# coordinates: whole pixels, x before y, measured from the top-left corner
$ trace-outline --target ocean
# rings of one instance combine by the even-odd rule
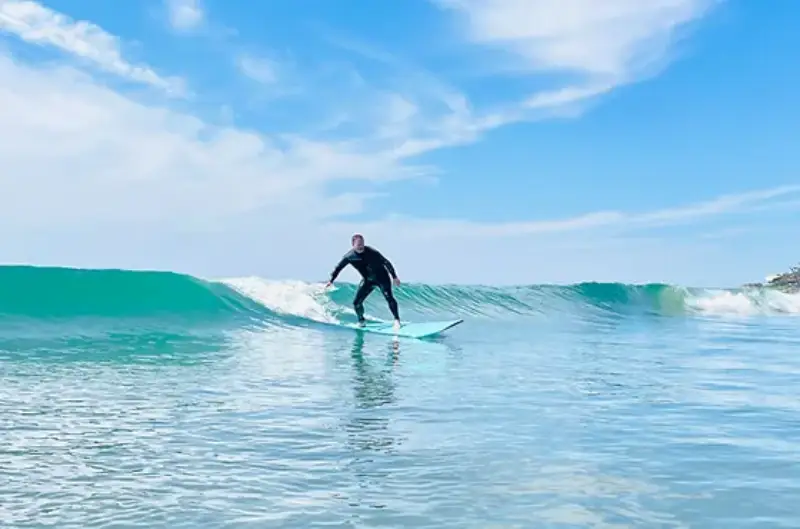
[[[176,273],[8,266],[0,269],[0,528],[434,528],[438,529],[563,528],[800,528],[800,296],[762,290],[715,290],[666,285],[587,284],[504,287],[407,284],[395,289],[404,321],[463,318],[465,323],[434,339],[416,340],[358,333],[329,323],[354,320],[351,302],[355,287],[341,282],[327,293],[322,285],[262,278],[202,279]],[[390,317],[379,291],[367,300],[368,316]]]

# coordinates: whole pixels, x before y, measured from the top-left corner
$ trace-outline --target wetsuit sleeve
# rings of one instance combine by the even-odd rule
[[[391,262],[378,251],[376,249],[375,252],[383,265],[389,272],[392,278],[397,278],[396,272]]]
[[[340,273],[349,262],[348,258],[349,254],[345,254],[341,259],[336,266],[332,272],[330,276],[330,282],[334,282]]]

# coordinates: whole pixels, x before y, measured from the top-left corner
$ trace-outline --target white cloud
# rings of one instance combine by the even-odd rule
[[[279,142],[252,132],[208,125],[191,116],[156,107],[148,107],[120,95],[69,69],[35,69],[1,58],[0,63],[0,155],[4,161],[4,191],[0,195],[0,218],[6,226],[45,228],[57,224],[88,224],[100,219],[107,222],[167,221],[181,227],[212,225],[225,217],[268,207],[275,217],[300,206],[308,218],[320,218],[342,206],[322,200],[325,183],[336,178],[373,180],[397,171],[389,157],[359,151],[359,145],[314,142],[300,138],[284,138]]]
[[[181,31],[189,30],[197,27],[204,21],[204,12],[199,0],[166,0],[170,23],[174,29]]]
[[[518,57],[525,68],[531,71],[546,70],[565,70],[617,79],[625,78],[635,70],[659,61],[668,53],[672,38],[680,27],[702,16],[718,0],[556,0],[432,0],[444,8],[456,10],[466,17],[469,37],[475,42],[504,49]]]
[[[276,84],[279,80],[277,62],[263,57],[257,57],[250,55],[242,55],[237,59],[236,64],[242,74],[262,84],[269,85]]]
[[[269,137],[232,127],[215,127],[188,115],[135,102],[69,68],[39,69],[1,58],[0,63],[0,156],[5,162],[0,181],[0,225],[5,237],[4,260],[20,260],[23,255],[40,262],[47,256],[59,263],[80,254],[81,264],[112,264],[144,263],[171,268],[191,262],[190,268],[202,265],[221,271],[229,266],[271,266],[269,255],[291,246],[293,258],[308,264],[340,249],[337,243],[357,229],[393,253],[406,254],[420,244],[444,262],[453,256],[508,241],[538,241],[534,247],[560,247],[559,252],[576,253],[563,247],[565,234],[575,234],[570,245],[585,246],[579,233],[594,230],[590,240],[596,245],[598,230],[619,232],[744,211],[799,191],[796,186],[750,192],[653,212],[592,212],[572,218],[500,223],[475,222],[461,219],[416,219],[397,216],[370,222],[341,221],[335,217],[360,211],[376,191],[327,193],[329,183],[347,180],[379,182],[406,175],[401,158],[366,141],[322,142],[295,137]],[[416,107],[402,99],[386,106],[387,121],[379,123],[376,130],[385,130],[416,116]],[[224,260],[222,248],[234,247],[241,257],[239,265]],[[429,270],[406,261],[408,272],[425,275]],[[176,249],[200,236],[193,253]],[[480,270],[459,272],[467,280]],[[95,240],[94,255],[85,246]],[[25,234],[14,245],[15,234]]]
[[[409,157],[444,146],[474,141],[482,131],[520,118],[521,108],[513,105],[482,114],[473,109],[465,95],[421,71],[400,70],[406,84],[378,86],[359,78],[347,92],[331,86],[325,93],[341,96],[329,104],[362,126],[351,136],[325,142],[296,134],[266,135],[238,128],[213,126],[192,115],[142,103],[114,91],[70,67],[33,67],[0,55],[0,209],[0,260],[90,266],[167,267],[211,275],[245,273],[287,277],[324,278],[352,231],[362,231],[401,265],[403,278],[454,281],[484,281],[499,274],[508,282],[606,277],[630,272],[647,259],[663,259],[662,272],[673,273],[669,260],[679,251],[661,242],[637,242],[615,247],[616,256],[600,263],[608,240],[598,237],[603,232],[621,233],[754,210],[799,190],[787,187],[721,197],[705,202],[651,212],[592,211],[572,218],[496,223],[451,219],[417,219],[394,215],[369,222],[344,221],[338,216],[356,213],[390,181],[422,174],[427,169],[405,165]],[[35,4],[7,1],[0,4],[1,27],[32,43],[46,43],[88,58],[121,75],[131,70],[111,64],[122,61],[116,38],[91,25],[75,22]],[[586,87],[568,87],[530,96],[523,104],[538,111],[551,111],[614,87],[599,81]],[[358,181],[358,192],[347,187],[348,181]],[[420,244],[425,258],[415,260]],[[48,33],[33,28],[56,27]]]
[[[31,44],[44,45],[56,48],[68,53],[104,71],[129,80],[159,88],[174,94],[183,93],[183,82],[176,78],[164,78],[147,66],[136,66],[123,59],[120,49],[119,39],[93,24],[85,21],[77,21],[35,2],[15,0],[1,0],[0,5],[0,30],[10,33]]]
[[[578,78],[565,85],[529,94],[515,101],[500,102],[486,108],[474,109],[465,95],[400,56],[357,38],[325,32],[325,38],[332,44],[394,70],[392,93],[386,99],[381,111],[397,115],[402,100],[404,114],[384,131],[383,139],[392,138],[394,156],[408,158],[441,148],[468,144],[477,140],[487,131],[512,123],[580,114],[587,102],[654,71],[668,61],[674,37],[682,28],[706,14],[711,6],[724,0],[429,0],[447,13],[455,13],[466,22],[466,37],[474,43],[497,50],[517,60],[516,72],[528,75],[579,74]]]
[[[359,223],[360,229],[368,231],[400,233],[404,231],[412,233],[416,240],[437,240],[459,238],[506,238],[588,231],[602,229],[604,233],[640,232],[654,227],[674,225],[727,214],[745,214],[753,211],[752,206],[769,207],[770,201],[800,192],[800,184],[745,192],[737,194],[728,194],[706,201],[652,211],[640,212],[600,211],[587,213],[569,218],[514,222],[476,222],[459,219],[426,219],[397,216],[369,224]],[[340,231],[344,232],[356,230],[356,224],[342,223]]]
[[[474,43],[502,54],[514,61],[513,73],[528,75],[554,74],[579,75],[581,79],[563,87],[528,96],[517,105],[488,117],[485,129],[538,116],[544,111],[549,115],[560,112],[576,112],[580,103],[608,92],[616,87],[655,73],[669,62],[673,42],[681,30],[707,13],[711,7],[725,0],[429,0],[448,12],[455,12],[465,24],[466,38]]]
[[[711,200],[686,206],[662,210],[640,215],[635,219],[640,223],[650,225],[673,224],[705,217],[745,211],[750,211],[754,206],[758,209],[783,203],[770,202],[775,199],[794,194],[800,193],[800,185],[788,185],[778,187],[733,194],[722,195]]]
[[[343,221],[336,216],[358,212],[376,191],[328,193],[328,184],[353,178],[365,181],[390,178],[404,169],[387,151],[369,150],[360,142],[325,143],[293,138],[272,138],[240,129],[212,126],[189,115],[138,103],[70,69],[40,69],[26,66],[0,59],[0,157],[5,162],[0,179],[0,261],[74,265],[167,268],[214,276],[256,273],[272,277],[290,277],[322,280],[345,247],[351,231],[361,231],[395,261],[405,280],[511,282],[598,279],[670,280],[691,271],[692,258],[685,256],[675,265],[676,256],[692,251],[696,260],[712,251],[706,248],[690,250],[691,244],[637,241],[615,243],[602,234],[741,211],[787,197],[798,188],[788,187],[742,194],[655,212],[594,212],[572,218],[494,224],[457,219],[436,220],[392,217],[370,222]],[[413,113],[398,100],[388,113],[401,121]]]

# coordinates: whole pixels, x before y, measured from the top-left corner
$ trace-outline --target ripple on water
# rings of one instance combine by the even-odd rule
[[[0,405],[2,488],[0,523],[9,528],[350,527],[508,528],[513,527],[800,527],[800,513],[792,506],[800,491],[800,429],[797,422],[800,355],[794,354],[799,332],[782,322],[770,328],[767,323],[663,320],[658,324],[617,323],[572,334],[564,327],[530,329],[494,321],[470,323],[448,341],[433,343],[358,336],[352,333],[289,328],[227,334],[217,355],[202,348],[203,361],[98,362],[78,354],[74,360],[51,361],[52,353],[31,361],[3,360]]]

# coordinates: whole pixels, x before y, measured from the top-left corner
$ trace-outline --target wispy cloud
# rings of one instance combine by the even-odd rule
[[[750,211],[753,207],[760,208],[766,207],[775,199],[795,194],[800,193],[800,185],[788,185],[767,189],[757,190],[735,194],[726,194],[710,200],[682,207],[665,209],[637,216],[634,220],[642,224],[651,225],[671,224],[699,219],[699,218],[746,211]]]
[[[668,57],[671,42],[680,28],[705,14],[718,0],[618,0],[598,2],[594,0],[460,0],[431,0],[437,5],[460,13],[465,21],[468,38],[473,42],[506,51],[519,59],[519,69],[530,72],[553,71],[569,71],[616,80],[625,80]]]
[[[269,136],[231,127],[217,127],[201,121],[190,115],[141,104],[89,79],[72,75],[65,68],[33,68],[0,56],[0,150],[6,182],[0,195],[0,224],[19,228],[92,224],[98,220],[128,223],[166,221],[175,229],[205,229],[231,217],[262,210],[264,219],[292,219],[296,222],[309,222],[348,212],[342,208],[359,209],[359,200],[365,200],[373,191],[358,193],[328,193],[327,184],[337,180],[359,180],[373,184],[414,175],[390,156],[358,141],[316,141],[296,135]]]
[[[512,72],[516,75],[562,74],[579,78],[563,87],[529,95],[517,104],[491,116],[489,126],[539,117],[544,111],[557,111],[565,107],[573,108],[578,104],[609,92],[615,88],[653,74],[670,62],[673,42],[684,28],[705,15],[715,5],[725,0],[616,0],[610,1],[578,0],[429,0],[447,12],[455,13],[463,24],[464,38],[486,50],[490,50],[513,62]]]
[[[408,160],[423,153],[476,140],[482,132],[525,117],[526,111],[559,108],[612,89],[612,81],[535,93],[518,104],[476,112],[465,94],[409,61],[365,43],[344,41],[340,44],[370,59],[392,66],[394,74],[381,84],[360,78],[345,91],[328,86],[326,94],[349,94],[350,100],[329,98],[329,107],[338,109],[337,123],[361,123],[350,135],[324,141],[312,140],[297,133],[270,137],[232,128],[214,128],[191,117],[122,100],[92,84],[6,62],[2,63],[7,79],[0,94],[17,104],[6,105],[5,122],[20,124],[6,144],[19,146],[8,154],[23,173],[58,175],[75,156],[65,151],[69,145],[92,156],[87,174],[103,174],[101,185],[122,191],[126,199],[105,213],[125,216],[158,215],[158,204],[214,200],[222,216],[253,210],[303,189],[321,201],[328,183],[335,180],[387,181],[430,174],[430,168],[407,166]],[[521,55],[544,67],[579,68],[591,73],[627,71],[627,58],[649,42],[647,35],[668,35],[676,25],[699,15],[706,3],[699,0],[659,0],[646,6],[630,0],[599,4],[570,0],[565,3],[488,0],[440,0],[440,4],[468,14],[474,40],[528,50]],[[30,42],[58,47],[115,74],[163,88],[175,86],[173,80],[160,77],[148,66],[133,66],[121,57],[119,40],[92,23],[78,22],[32,1],[4,0],[0,4],[0,27]],[[730,209],[740,203],[728,198],[723,202],[639,215],[603,211],[565,220],[470,226],[473,233],[500,234],[557,232],[626,223],[657,224]],[[277,61],[248,53],[237,57],[240,72],[267,86],[283,82]],[[39,156],[24,157],[43,136],[62,146],[49,159],[54,165],[43,172]],[[170,2],[185,24],[202,19],[202,10],[196,2]],[[126,208],[137,192],[152,205],[144,214],[140,207]],[[639,30],[619,30],[619,16],[627,23],[641,23]],[[57,103],[60,93],[70,93],[69,105]],[[456,221],[439,225],[447,230],[462,224]],[[237,185],[228,185],[231,173],[236,174]],[[23,94],[38,94],[35,104]],[[84,216],[89,210],[80,208],[72,212]],[[106,147],[98,152],[92,146],[101,143]],[[591,66],[595,59],[608,67]],[[10,203],[8,211],[22,211]],[[325,208],[317,208],[314,213],[324,215]]]
[[[198,27],[204,20],[205,16],[204,11],[199,0],[165,0],[168,13],[169,22],[173,28],[179,31],[186,31]]]
[[[371,223],[371,229],[381,232],[411,229],[415,237],[441,239],[456,237],[474,238],[512,237],[597,230],[601,229],[607,232],[621,233],[689,223],[729,214],[746,214],[757,211],[758,207],[767,207],[777,199],[800,193],[800,184],[745,192],[737,194],[727,194],[708,200],[686,205],[642,212],[600,211],[559,219],[513,222],[477,222],[461,219],[439,219],[411,218],[399,215],[394,215]]]
[[[467,94],[448,84],[401,55],[359,38],[323,30],[322,35],[331,44],[392,69],[393,93],[382,108],[389,122],[383,132],[392,136],[392,153],[399,159],[406,159],[439,149],[473,143],[490,130],[516,122],[576,115],[592,100],[655,71],[669,62],[672,42],[682,28],[706,14],[711,7],[724,0],[617,0],[606,2],[589,0],[429,0],[464,23],[464,38],[484,48],[493,50],[516,61],[515,74],[533,76],[568,74],[572,82],[529,94],[517,99],[494,103],[481,107],[473,107]]]
[[[252,55],[244,54],[238,57],[236,61],[236,65],[243,75],[259,83],[266,85],[274,85],[279,81],[278,66],[276,61],[262,57],[257,57]]]
[[[289,134],[285,129],[268,134],[242,128],[214,126],[189,113],[143,104],[85,76],[74,76],[69,68],[35,67],[0,56],[0,157],[3,161],[3,191],[0,195],[0,227],[27,234],[21,245],[37,233],[50,253],[53,230],[71,231],[76,241],[99,225],[108,226],[107,240],[117,240],[116,227],[127,226],[131,232],[178,233],[184,230],[202,233],[204,254],[206,237],[235,238],[243,249],[304,240],[297,251],[318,254],[333,234],[357,229],[377,238],[408,240],[409,249],[427,237],[444,260],[451,245],[462,240],[462,248],[511,238],[570,233],[631,231],[709,219],[731,213],[746,213],[790,197],[797,187],[760,190],[657,211],[596,211],[567,218],[498,223],[393,216],[356,224],[341,218],[359,212],[392,181],[430,175],[436,168],[409,165],[416,156],[441,148],[476,141],[486,131],[516,121],[552,115],[607,92],[641,72],[638,56],[663,57],[667,52],[652,40],[665,42],[679,24],[702,12],[670,9],[668,5],[700,6],[700,2],[654,0],[661,10],[626,1],[584,4],[594,18],[579,10],[582,4],[571,1],[573,22],[559,22],[567,4],[554,2],[551,15],[528,16],[524,6],[541,6],[537,0],[516,4],[522,25],[508,27],[511,2],[449,2],[458,12],[487,18],[470,33],[475,41],[515,54],[531,75],[543,71],[580,70],[587,83],[568,84],[483,108],[476,107],[466,91],[390,52],[353,45],[350,50],[388,67],[387,77],[363,77],[357,70],[337,67],[330,75],[309,67],[290,79],[304,81],[304,94],[325,96],[306,101],[320,121],[331,120],[322,140],[313,123]],[[159,75],[149,66],[131,64],[122,57],[119,39],[93,24],[74,20],[34,2],[0,0],[0,29],[31,43],[58,48],[118,76],[171,91],[181,82]],[[266,55],[230,53],[241,73],[278,92],[287,81],[287,65]],[[657,37],[614,37],[613,12],[624,12],[630,10],[626,23],[642,22],[639,32]],[[199,20],[190,5],[178,27],[189,28]],[[659,22],[630,14],[648,10]],[[265,249],[261,263],[270,263],[271,257]]]
[[[148,67],[133,65],[123,58],[120,50],[119,39],[90,22],[74,20],[65,15],[52,10],[38,3],[30,1],[4,0],[0,4],[0,30],[13,34],[29,43],[53,47],[70,54],[106,72],[140,83],[162,89],[172,94],[181,94],[184,90],[183,81],[174,77],[164,78]]]

